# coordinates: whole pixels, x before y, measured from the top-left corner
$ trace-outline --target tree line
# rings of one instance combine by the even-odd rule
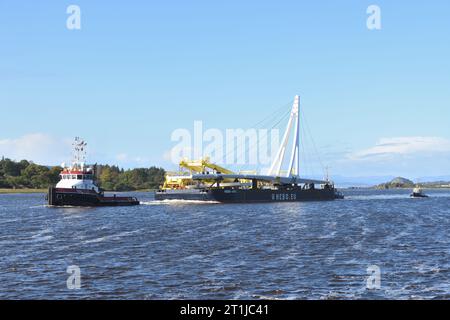
[[[165,173],[164,169],[155,167],[145,168],[140,168],[125,170],[117,166],[103,165],[95,165],[94,168],[96,175],[96,182],[99,187],[107,191],[128,191],[148,189],[155,189],[163,184]],[[0,188],[13,189],[22,189],[26,188],[43,189],[56,184],[60,179],[59,175],[63,168],[57,166],[51,167],[38,165],[30,161],[24,160],[17,162],[3,157],[0,161]]]
[[[155,167],[145,168],[138,168],[126,170],[121,169],[117,166],[101,165],[94,165],[94,171],[96,172],[97,182],[100,188],[109,191],[128,191],[150,189],[154,189],[158,188],[163,184],[165,177],[165,169]]]

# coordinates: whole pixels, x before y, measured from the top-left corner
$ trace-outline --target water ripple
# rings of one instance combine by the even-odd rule
[[[9,299],[298,299],[448,299],[450,295],[450,240],[448,234],[450,225],[449,192],[445,191],[430,191],[431,198],[418,201],[410,199],[408,190],[392,191],[347,190],[347,200],[330,202],[223,205],[207,202],[155,201],[150,194],[135,194],[145,205],[129,208],[49,208],[43,205],[42,195],[4,195],[0,197],[0,243],[1,247],[0,268],[0,298]],[[81,268],[82,288],[78,291],[67,290],[66,283],[68,275],[66,270],[72,264]],[[376,264],[381,270],[381,288],[377,290],[366,290],[367,267]]]

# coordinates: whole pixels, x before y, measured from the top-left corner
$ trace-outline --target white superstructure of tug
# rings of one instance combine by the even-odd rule
[[[99,188],[94,184],[94,172],[93,168],[86,165],[85,163],[86,153],[86,149],[87,143],[78,137],[76,137],[73,144],[74,148],[74,159],[70,167],[66,167],[64,163],[62,166],[63,170],[60,174],[61,179],[56,186],[57,189],[74,189],[87,190],[92,191],[99,192]]]

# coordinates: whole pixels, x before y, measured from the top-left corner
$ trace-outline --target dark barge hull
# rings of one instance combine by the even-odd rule
[[[225,203],[245,203],[268,202],[289,202],[312,201],[330,201],[344,198],[334,189],[302,189],[297,189],[288,190],[240,189],[235,190],[219,189],[193,190],[175,190],[159,191],[155,193],[155,200],[186,200],[211,201]]]
[[[47,195],[48,205],[53,206],[72,206],[89,207],[112,206],[130,206],[139,205],[140,203],[136,198],[132,197],[106,197],[101,194],[94,191],[87,190],[67,189],[59,189],[52,187],[50,187]]]

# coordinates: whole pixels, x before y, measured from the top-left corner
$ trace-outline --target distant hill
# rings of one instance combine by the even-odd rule
[[[375,186],[374,188],[379,189],[384,189],[407,188],[413,188],[416,186],[418,186],[422,188],[450,188],[450,182],[448,181],[441,181],[427,182],[415,183],[412,181],[408,179],[402,177],[399,177],[395,178],[389,182],[380,184]]]
[[[378,189],[384,189],[403,188],[413,188],[415,185],[416,184],[412,181],[408,179],[402,177],[398,177],[393,179],[389,182],[380,184],[375,187]]]
[[[450,188],[450,181],[446,180],[448,181],[440,181],[430,182],[420,183],[419,186],[425,188]]]
[[[331,178],[336,185],[341,188],[347,188],[351,187],[362,188],[370,188],[374,186],[386,182],[384,181],[389,181],[395,177],[393,176],[363,176],[359,177],[359,176],[354,177],[350,176],[334,175]],[[313,177],[320,180],[323,177]]]
[[[338,188],[377,188],[381,189],[390,188],[408,188],[416,183],[409,179],[401,177],[389,176],[351,176],[333,175],[331,178],[332,180]],[[435,188],[450,187],[450,176],[430,176],[426,177],[414,178],[414,181],[419,181],[419,186],[426,188]],[[303,176],[307,178],[320,180],[324,177],[316,175],[318,176]]]

